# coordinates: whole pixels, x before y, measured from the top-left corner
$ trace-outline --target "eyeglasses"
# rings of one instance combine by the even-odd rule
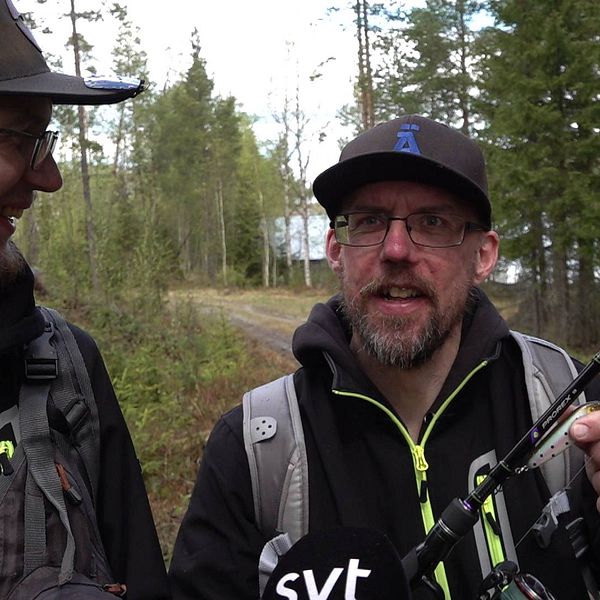
[[[383,243],[388,233],[392,221],[403,221],[410,239],[415,245],[433,248],[442,248],[458,246],[463,243],[466,232],[478,230],[487,231],[487,227],[473,222],[469,222],[458,215],[430,213],[412,213],[405,217],[398,217],[377,213],[363,211],[337,215],[331,225],[334,229],[337,242],[345,246],[364,247],[375,246]]]
[[[30,164],[31,170],[37,170],[53,151],[56,145],[58,139],[59,133],[55,131],[46,131],[39,135],[32,134],[22,131],[4,128],[0,128],[0,135],[24,137],[35,141],[31,156]]]

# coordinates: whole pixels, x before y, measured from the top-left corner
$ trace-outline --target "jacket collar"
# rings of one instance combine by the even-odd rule
[[[508,326],[488,297],[480,288],[472,288],[469,308],[464,317],[461,335],[461,341],[458,353],[447,377],[433,406],[434,408],[448,397],[473,369],[477,367],[482,361],[491,361],[496,359],[499,353],[499,347],[501,340],[509,335],[509,330]]]

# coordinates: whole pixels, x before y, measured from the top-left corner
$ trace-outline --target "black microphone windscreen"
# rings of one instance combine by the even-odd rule
[[[410,600],[410,591],[400,557],[389,539],[381,533],[370,529],[344,527],[308,534],[295,543],[285,555],[281,557],[265,588],[262,600]]]

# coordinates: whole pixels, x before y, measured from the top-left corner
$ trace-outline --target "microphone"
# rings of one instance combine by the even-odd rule
[[[280,558],[266,585],[262,600],[410,600],[411,595],[400,557],[389,539],[383,534],[371,529],[343,527],[307,534],[292,546],[288,552]]]

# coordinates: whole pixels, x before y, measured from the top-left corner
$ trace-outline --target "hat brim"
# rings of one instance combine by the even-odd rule
[[[350,193],[364,185],[382,181],[395,181],[406,180],[429,184],[449,190],[458,196],[473,203],[481,219],[481,224],[491,227],[491,208],[489,199],[484,191],[470,180],[458,173],[423,156],[404,152],[378,152],[376,153],[364,154],[347,159],[334,165],[320,174],[313,183],[313,192],[318,201],[325,209],[331,221],[340,211],[342,203]]]
[[[0,81],[0,95],[21,95],[47,97],[51,99],[54,104],[97,105],[116,103],[136,95],[142,90],[142,86],[137,88],[117,89],[94,89],[85,85],[83,78],[52,72],[44,72],[35,75]]]

